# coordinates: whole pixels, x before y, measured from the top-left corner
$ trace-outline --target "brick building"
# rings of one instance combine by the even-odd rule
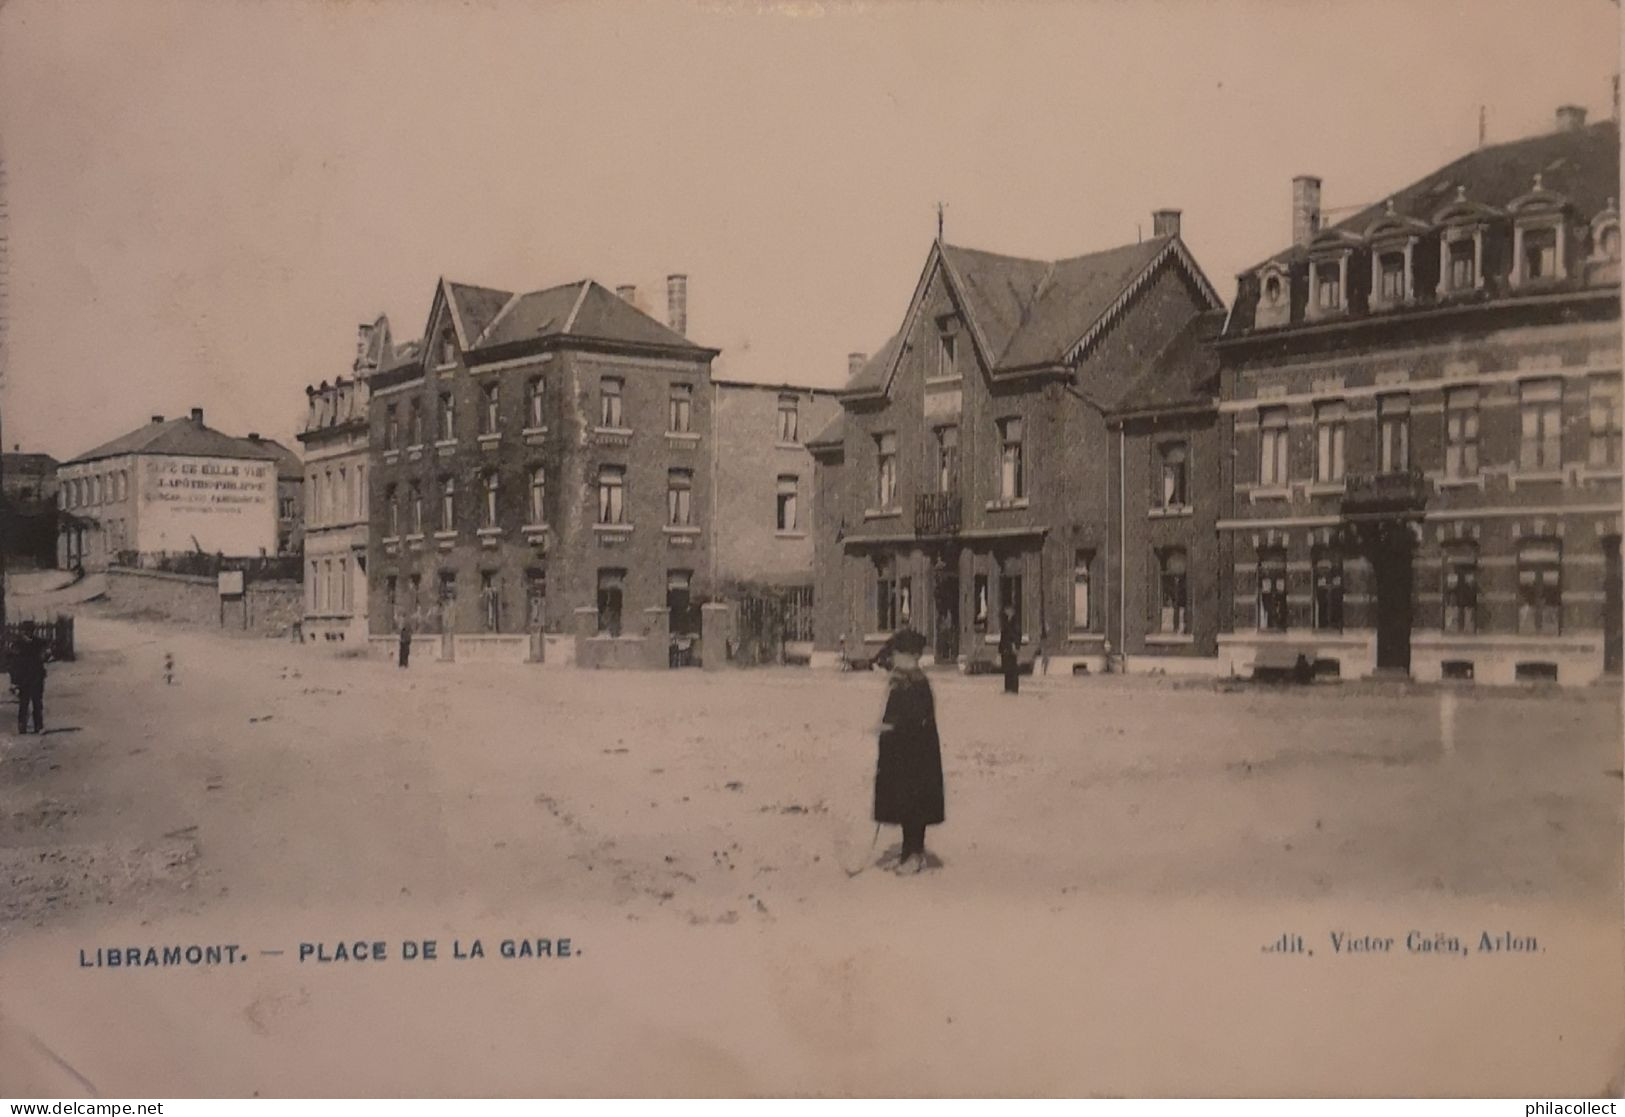
[[[1319,179],[1293,181],[1293,244],[1240,276],[1232,317],[1218,343],[1224,514],[1219,521],[1220,657],[1234,669],[1304,657],[1347,676],[1382,670],[1424,678],[1591,680],[1620,663],[1620,318],[1619,137],[1617,121],[1585,126],[1583,109],[1564,108],[1549,134],[1475,150],[1336,224],[1321,224]]]
[[[1158,211],[1151,240],[1055,262],[1003,256],[933,243],[900,330],[875,356],[854,369],[841,398],[844,413],[809,445],[817,461],[816,630],[819,653],[868,657],[896,628],[909,624],[927,635],[935,661],[971,665],[992,660],[1004,604],[1014,607],[1026,661],[1040,656],[1056,670],[1084,663],[1102,667],[1120,623],[1114,534],[1116,494],[1108,483],[1119,448],[1107,420],[1143,367],[1203,312],[1221,307],[1220,300],[1180,240],[1178,211]]]
[[[12,452],[5,452],[0,463],[0,550],[13,565],[51,567],[56,561],[58,528],[57,491],[58,460],[45,453],[23,452],[19,446]]]
[[[368,512],[369,377],[380,368],[411,357],[416,349],[395,347],[387,317],[379,316],[374,322],[361,325],[350,376],[306,387],[307,414],[299,439],[305,450],[303,560],[304,602],[302,626],[305,638],[330,641],[365,640],[368,631],[367,582]]]
[[[383,637],[408,620],[417,632],[440,634],[442,654],[583,662],[583,666],[664,665],[671,632],[699,629],[699,604],[710,596],[708,520],[711,504],[711,351],[686,339],[687,278],[668,279],[669,326],[636,309],[630,289],[618,295],[588,280],[524,294],[440,282],[419,353],[372,374],[369,406],[369,609],[372,633]]]

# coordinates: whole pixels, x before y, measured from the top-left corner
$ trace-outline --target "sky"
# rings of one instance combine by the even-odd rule
[[[1238,272],[1288,241],[1292,176],[1321,175],[1327,216],[1380,198],[1477,145],[1481,105],[1491,143],[1548,130],[1560,103],[1607,116],[1620,52],[1619,7],[1611,0],[1391,0],[1041,3],[710,3],[305,0],[0,0],[0,159],[4,159],[9,281],[0,401],[4,443],[68,458],[159,415],[203,407],[211,427],[292,440],[304,415],[304,386],[350,372],[358,323],[387,312],[398,339],[420,335],[438,278],[521,291],[592,277],[609,286],[636,284],[647,309],[664,319],[666,274],[689,274],[689,337],[720,350],[719,376],[839,386],[849,351],[874,351],[899,326],[934,235],[940,201],[949,243],[1052,260],[1149,236],[1153,208],[1182,208],[1185,241],[1226,300]]]

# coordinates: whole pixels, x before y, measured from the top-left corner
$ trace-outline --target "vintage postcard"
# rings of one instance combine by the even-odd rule
[[[1047,3],[14,0],[0,5],[0,659],[0,1094],[8,1098],[707,1096],[1605,1097],[1625,1091],[1625,953],[1622,949],[1620,8],[1609,0]]]

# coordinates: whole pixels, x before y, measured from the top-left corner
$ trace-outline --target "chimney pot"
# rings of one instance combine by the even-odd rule
[[[204,421],[204,412],[202,408],[198,407],[191,408],[191,419],[195,424],[202,425]]]
[[[1166,208],[1153,211],[1153,237],[1178,236],[1181,231],[1181,210],[1172,208]]]
[[[257,432],[250,432],[247,436],[248,440],[252,442],[257,443],[261,441],[261,435]]]
[[[1321,192],[1322,180],[1315,176],[1301,175],[1293,178],[1292,233],[1295,246],[1306,246],[1321,229]]]
[[[668,312],[668,320],[670,328],[679,335],[687,336],[687,303],[688,277],[684,274],[677,273],[667,276]]]
[[[1584,127],[1586,119],[1586,109],[1580,106],[1572,105],[1562,105],[1556,111],[1556,128],[1558,132],[1576,131]]]
[[[165,421],[165,417],[160,414],[155,414],[151,416],[151,423],[156,424],[160,424]]]
[[[848,356],[848,372],[849,378],[856,377],[867,363],[868,355],[863,352],[851,352]]]
[[[616,294],[629,304],[636,305],[636,286],[628,284],[622,285],[616,287]]]

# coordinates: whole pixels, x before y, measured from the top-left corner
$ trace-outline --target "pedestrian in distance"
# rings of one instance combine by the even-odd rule
[[[1013,605],[1006,603],[1001,612],[1001,625],[998,642],[998,647],[1004,683],[1004,692],[1010,694],[1019,693],[1019,665],[1018,654],[1021,638]]]
[[[18,731],[20,735],[28,732],[29,715],[31,710],[33,730],[36,734],[43,732],[43,701],[46,677],[47,647],[37,636],[28,633],[19,640],[13,651],[11,670],[18,693]]]
[[[399,642],[398,665],[401,669],[408,668],[412,641],[412,630],[409,622],[403,622],[399,635]]]
[[[911,867],[916,873],[927,866],[925,835],[927,826],[941,824],[945,819],[944,787],[940,746],[931,687],[918,662],[927,641],[914,630],[902,630],[888,643],[891,665],[885,710],[879,730],[878,753],[874,792],[874,818],[877,824],[899,825],[902,829],[902,843],[895,869],[901,873]]]

